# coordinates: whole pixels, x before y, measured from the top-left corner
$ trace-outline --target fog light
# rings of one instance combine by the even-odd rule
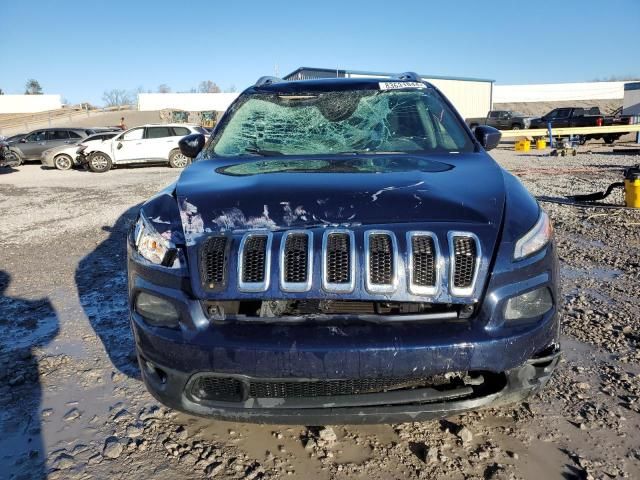
[[[178,324],[179,315],[174,305],[170,302],[164,299],[145,292],[140,292],[137,297],[135,307],[136,311],[145,318],[150,325],[156,326],[177,328]]]
[[[513,320],[538,317],[549,311],[553,305],[551,294],[547,287],[542,287],[532,291],[510,298],[507,302],[505,310],[505,320]]]

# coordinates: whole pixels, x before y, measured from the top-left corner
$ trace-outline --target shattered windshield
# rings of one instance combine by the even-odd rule
[[[358,90],[300,93],[271,93],[247,95],[241,100],[209,146],[215,155],[226,156],[259,155],[303,155],[417,152],[467,152],[473,150],[473,143],[452,111],[432,87],[403,90]]]

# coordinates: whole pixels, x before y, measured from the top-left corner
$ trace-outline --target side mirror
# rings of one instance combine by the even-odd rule
[[[193,134],[183,137],[179,142],[179,147],[182,154],[190,158],[195,158],[202,150],[206,142],[204,134]]]
[[[498,130],[492,127],[484,125],[480,125],[475,128],[474,132],[473,132],[477,140],[482,146],[487,151],[492,149],[496,147],[499,143],[501,139],[501,132]]]

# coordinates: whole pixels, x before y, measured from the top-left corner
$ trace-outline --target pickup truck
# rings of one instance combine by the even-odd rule
[[[473,118],[469,118],[465,120],[470,129],[480,125],[485,125],[504,130],[505,129],[515,130],[525,128],[529,128],[529,123],[532,117],[527,116],[510,110],[495,110],[488,113],[486,117]]]
[[[601,113],[598,107],[594,107],[587,109],[579,107],[567,107],[565,108],[557,108],[549,112],[543,116],[531,119],[530,124],[530,128],[547,128],[550,122],[552,128],[583,127],[598,126],[606,126],[615,124],[613,116],[606,116]],[[593,139],[603,139],[606,144],[611,144],[622,136],[622,133],[610,133],[606,134],[589,134],[580,136],[580,143],[583,144],[588,140]]]

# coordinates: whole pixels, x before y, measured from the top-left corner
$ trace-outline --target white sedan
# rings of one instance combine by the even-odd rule
[[[103,142],[112,138],[118,134],[118,131],[104,132],[91,135],[70,145],[62,145],[45,150],[41,155],[41,161],[44,167],[54,167],[60,170],[68,170],[79,163],[76,162],[77,151],[80,145],[97,146]]]
[[[164,124],[162,125],[146,125],[132,128],[99,145],[88,146],[82,153],[86,156],[89,169],[94,172],[106,172],[115,165],[141,163],[151,163],[168,162],[172,168],[183,168],[190,164],[190,159],[181,153],[178,144],[179,140],[185,136],[196,133],[206,134],[203,128],[197,125],[177,124]]]

